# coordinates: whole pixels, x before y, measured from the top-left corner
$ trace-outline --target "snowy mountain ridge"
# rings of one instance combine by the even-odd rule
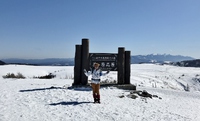
[[[170,62],[177,62],[187,60],[193,60],[194,58],[187,56],[176,55],[164,54],[150,54],[146,55],[137,55],[131,56],[131,62],[132,64],[147,63],[163,63],[167,61]],[[69,66],[73,66],[74,64],[74,58],[57,58],[39,59],[20,59],[13,58],[9,59],[2,59],[2,61],[6,62],[8,64],[18,64],[35,65],[42,65],[51,66],[49,65],[58,66],[64,66],[68,65]]]

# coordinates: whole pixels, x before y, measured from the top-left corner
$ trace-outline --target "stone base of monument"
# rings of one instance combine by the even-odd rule
[[[110,83],[106,84],[107,83],[101,84],[100,88],[101,86],[101,88],[108,87],[115,87],[119,89],[128,90],[136,90],[136,86],[132,84],[117,84],[113,83],[115,84]],[[89,89],[87,90],[91,89],[91,85],[89,84],[85,85],[73,85],[67,88],[70,89],[81,89],[79,90],[84,89],[82,90],[87,89]]]

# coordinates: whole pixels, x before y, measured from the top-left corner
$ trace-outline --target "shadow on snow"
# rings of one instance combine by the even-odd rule
[[[90,87],[75,87],[77,88],[68,87],[69,90],[82,91],[91,91],[93,89]]]
[[[91,88],[80,87],[74,88],[67,87],[69,88],[60,87],[56,87],[52,86],[48,88],[41,88],[31,89],[23,90],[19,90],[19,92],[26,92],[39,91],[45,90],[56,89],[67,89],[77,91],[90,91],[93,89]]]
[[[62,101],[64,102],[54,103],[48,105],[54,106],[59,105],[75,105],[84,104],[93,103],[91,102],[80,102],[74,101],[70,102],[66,102]]]
[[[25,92],[38,91],[46,90],[55,89],[66,89],[61,87],[56,87],[52,86],[48,88],[41,88],[31,89],[23,90],[19,90],[19,92]]]

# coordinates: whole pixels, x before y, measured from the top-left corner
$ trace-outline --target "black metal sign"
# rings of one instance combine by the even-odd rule
[[[111,71],[117,71],[117,55],[119,54],[107,53],[90,53],[89,55],[90,63],[90,67],[92,68],[94,64],[94,63],[98,63],[100,64],[100,68],[104,71],[110,70]]]

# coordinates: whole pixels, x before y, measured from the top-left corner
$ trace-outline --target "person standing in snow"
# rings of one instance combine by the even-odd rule
[[[108,74],[109,72],[108,70],[106,73],[102,73],[102,70],[99,68],[100,64],[96,63],[94,63],[94,69],[91,69],[93,70],[87,72],[85,68],[84,70],[84,74],[87,76],[88,76],[92,75],[91,82],[93,93],[94,103],[100,103],[100,93],[99,88],[100,90],[100,84],[101,76],[104,76]]]

